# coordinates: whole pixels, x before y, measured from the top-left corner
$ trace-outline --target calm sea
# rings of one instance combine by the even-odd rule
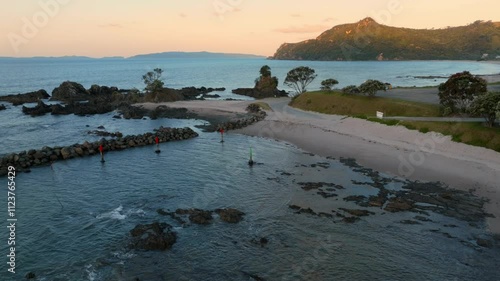
[[[134,280],[135,276],[143,280],[254,280],[248,275],[257,275],[267,280],[497,280],[500,250],[475,247],[475,238],[489,236],[484,230],[452,218],[431,214],[432,221],[416,225],[406,225],[399,222],[415,217],[414,213],[384,214],[380,211],[354,224],[335,223],[332,218],[295,213],[288,206],[292,204],[309,207],[316,211],[328,212],[342,207],[355,208],[341,199],[352,194],[374,195],[379,190],[353,182],[371,182],[370,178],[338,161],[308,154],[290,145],[279,141],[229,134],[224,144],[219,143],[217,134],[200,132],[200,137],[192,140],[162,144],[162,154],[155,154],[153,146],[108,153],[103,166],[96,157],[57,162],[52,167],[34,168],[31,173],[17,175],[16,275],[7,272],[7,178],[1,178],[0,215],[5,225],[0,233],[0,280],[23,280],[26,273],[34,272],[40,280]],[[230,88],[251,87],[261,65],[268,64],[282,82],[287,71],[296,66],[307,65],[315,69],[319,76],[317,81],[334,76],[343,85],[358,84],[370,77],[402,86],[436,85],[440,80],[411,78],[415,76],[446,76],[465,69],[477,74],[498,73],[498,65],[475,62],[313,62],[269,61],[261,59],[195,60],[64,60],[5,60],[0,60],[0,94],[20,93],[44,88],[49,92],[64,80],[78,81],[88,88],[91,84],[112,85],[122,88],[142,88],[141,75],[157,67],[164,68],[166,85],[175,88],[190,86],[227,87],[226,97],[231,97]],[[8,109],[0,112],[0,155],[44,146],[65,145],[98,139],[85,133],[102,125],[109,131],[120,131],[126,134],[144,133],[160,126],[193,127],[204,120],[116,120],[109,114],[89,117],[59,116],[27,117],[20,112],[20,108],[8,105]],[[174,226],[179,238],[171,250],[163,252],[142,252],[129,249],[129,232],[137,223],[166,222]],[[246,213],[244,220],[237,224],[227,224],[216,218],[209,226],[192,225],[184,226],[157,213],[157,209],[197,208],[210,209],[233,207]],[[338,198],[324,198],[311,191],[302,191],[298,182],[321,181],[343,185]],[[258,164],[250,169],[246,164],[250,147]],[[388,188],[400,188],[402,183],[388,179]],[[270,241],[264,246],[252,242],[263,237]],[[319,88],[319,81],[309,88]]]

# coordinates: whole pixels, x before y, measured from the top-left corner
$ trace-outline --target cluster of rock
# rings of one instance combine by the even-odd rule
[[[47,99],[51,96],[44,90],[42,89],[40,90],[23,94],[0,96],[0,101],[10,102],[11,103],[15,106],[24,104],[25,103],[33,103],[38,101],[42,99]]]
[[[5,110],[7,109],[5,105],[4,104],[0,104],[0,111]]]
[[[247,117],[235,120],[231,120],[217,125],[217,131],[221,130],[222,129],[226,131],[240,129],[251,125],[264,119],[265,119],[266,115],[265,111],[259,111]]]
[[[131,239],[130,248],[138,250],[153,250],[164,251],[171,248],[173,244],[177,241],[177,233],[172,230],[171,224],[155,222],[150,224],[140,224],[130,231]],[[230,208],[211,210],[193,209],[178,209],[174,212],[167,212],[161,209],[157,210],[160,215],[169,216],[183,225],[187,223],[182,216],[187,216],[192,223],[202,225],[209,225],[213,220],[213,212],[217,213],[222,221],[229,223],[238,223],[243,219],[244,213],[236,209]],[[266,239],[264,243],[268,243]]]
[[[161,209],[157,210],[158,214],[165,216],[169,216],[178,222],[183,225],[188,222],[181,216],[187,216],[190,222],[195,224],[206,225],[210,224],[213,220],[213,213],[216,213],[222,221],[229,223],[237,223],[242,220],[245,213],[233,208],[229,208],[210,210],[204,210],[194,208],[190,209],[178,209],[174,212],[167,212]]]
[[[109,132],[102,130],[95,130],[91,131],[88,131],[87,134],[92,135],[100,136],[104,137],[121,138],[123,137],[123,134],[120,132]]]
[[[276,89],[271,91],[263,91],[256,88],[238,88],[232,90],[232,93],[240,95],[248,96],[256,99],[260,99],[272,97],[287,97],[288,95],[289,94],[285,91]]]
[[[37,150],[33,149],[17,153],[9,154],[1,158],[0,165],[0,176],[6,176],[8,167],[13,165],[17,171],[24,171],[28,172],[30,167],[48,165],[56,161],[82,157],[94,155],[99,153],[99,145],[103,146],[104,151],[117,151],[135,147],[155,144],[155,137],[159,137],[159,142],[164,142],[190,139],[198,136],[198,134],[190,128],[167,128],[161,127],[153,132],[137,135],[130,135],[123,137],[119,137],[115,139],[104,139],[94,142],[86,142],[63,147],[45,147]]]
[[[92,85],[89,89],[85,89],[84,86],[76,82],[66,81],[54,89],[51,96],[44,90],[22,94],[5,96],[0,97],[0,101],[5,101],[13,103],[13,105],[20,105],[26,103],[39,103],[34,107],[23,107],[22,109],[25,114],[33,116],[41,116],[49,113],[55,115],[62,115],[73,114],[81,116],[97,114],[103,114],[118,110],[125,112],[124,115],[132,111],[130,119],[139,114],[134,115],[131,104],[145,102],[170,102],[182,100],[203,100],[206,98],[216,98],[221,96],[209,94],[215,91],[225,91],[225,88],[187,87],[180,89],[163,88],[160,92],[143,94],[136,90],[119,89],[115,87]],[[50,101],[58,101],[64,103],[64,105],[60,104],[48,105],[42,101],[50,98]]]

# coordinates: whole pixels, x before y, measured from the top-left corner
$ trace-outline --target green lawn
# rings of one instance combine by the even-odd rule
[[[340,93],[311,92],[303,94],[293,100],[289,105],[305,110],[313,111],[330,114],[346,115],[361,118],[391,126],[397,125],[401,125],[411,130],[418,130],[423,133],[433,131],[452,136],[452,140],[476,146],[485,147],[500,152],[500,127],[490,128],[486,127],[479,123],[437,122],[403,121],[395,120],[385,120],[366,116],[374,116],[376,111],[382,111],[388,116],[436,117],[440,115],[438,106],[428,104],[404,101],[395,99],[377,97],[369,98],[371,97],[352,95],[344,95]]]
[[[436,117],[440,116],[439,106],[388,98],[376,97],[370,97],[358,95],[347,95],[337,92],[311,92],[302,94],[293,100],[290,105],[305,110],[319,112],[327,114],[333,114],[353,116],[363,115],[366,116],[375,116],[377,111],[382,111],[387,116],[402,116],[425,117]]]

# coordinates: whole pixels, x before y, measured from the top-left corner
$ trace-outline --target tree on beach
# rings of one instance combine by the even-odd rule
[[[350,85],[345,87],[341,90],[343,94],[359,94],[360,92],[359,88],[356,86],[354,85]]]
[[[487,81],[466,71],[463,72],[454,74],[444,83],[439,86],[439,94],[440,104],[450,113],[466,113],[468,109],[476,97],[483,95],[487,92]]]
[[[145,89],[147,93],[154,93],[152,94],[159,92],[163,88],[164,84],[161,80],[161,76],[163,72],[163,70],[159,68],[156,68],[152,71],[148,72],[142,77],[146,85]]]
[[[489,127],[493,127],[494,124],[497,117],[498,106],[500,105],[500,92],[490,92],[480,96],[475,99],[472,103],[469,110],[470,114],[481,116],[485,118],[487,123]]]
[[[304,66],[300,66],[289,71],[285,79],[284,84],[291,88],[295,90],[297,94],[301,94],[306,92],[306,88],[317,76],[314,69]]]
[[[337,85],[339,82],[337,80],[330,78],[332,79],[327,79],[322,81],[321,84],[321,90],[326,91],[332,91],[333,86]]]
[[[364,93],[371,97],[375,96],[377,91],[381,90],[386,91],[386,85],[383,83],[377,80],[367,80],[367,81],[360,85],[359,87],[359,91],[362,93]]]

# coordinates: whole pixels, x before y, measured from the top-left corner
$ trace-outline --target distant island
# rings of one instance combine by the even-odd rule
[[[500,22],[478,21],[466,26],[452,27],[441,29],[416,29],[392,27],[379,24],[371,18],[366,18],[356,23],[339,25],[324,32],[316,38],[297,43],[286,43],[281,45],[274,55],[269,59],[286,60],[322,60],[326,61],[339,60],[357,61],[382,60],[500,60]]]
[[[227,53],[218,53],[208,52],[202,51],[204,52],[167,52],[148,54],[138,55],[128,58],[131,59],[145,59],[152,58],[150,59],[171,58],[266,58],[263,56],[249,54]]]
[[[118,60],[123,59],[154,59],[177,58],[198,58],[202,59],[209,58],[266,58],[262,56],[250,54],[226,53],[220,53],[208,52],[202,51],[204,52],[166,52],[147,54],[136,55],[128,58],[117,56],[111,57],[95,58],[84,56],[68,56],[52,57],[54,56],[46,57],[41,56],[31,57],[0,57],[0,59],[51,59],[74,60],[82,60],[86,59],[90,60],[103,59],[114,59]]]

